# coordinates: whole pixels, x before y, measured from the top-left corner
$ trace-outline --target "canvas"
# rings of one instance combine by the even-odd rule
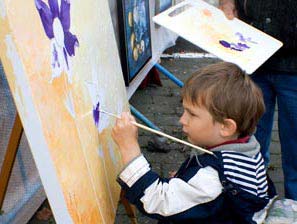
[[[139,72],[152,56],[151,44],[150,27],[149,0],[119,0],[118,3],[119,28],[120,30],[119,34],[120,46],[122,68],[127,87],[132,80]]]
[[[223,60],[235,63],[249,74],[251,74],[273,54],[282,46],[281,42],[236,18],[232,20],[227,19],[221,10],[201,0],[187,0],[158,15],[153,18],[154,22],[169,29],[189,41],[203,49],[217,56]]]
[[[47,0],[24,1],[20,0],[1,0],[0,5],[0,55],[11,91],[19,114],[38,170],[57,223],[113,223],[119,198],[120,189],[116,181],[116,176],[121,168],[120,156],[116,146],[111,137],[111,129],[114,123],[114,119],[98,112],[100,107],[118,115],[124,110],[128,110],[126,92],[108,6],[107,0],[95,0],[91,1]]]

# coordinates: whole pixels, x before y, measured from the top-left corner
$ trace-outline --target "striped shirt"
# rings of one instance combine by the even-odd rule
[[[227,151],[222,151],[223,162],[224,174],[228,180],[238,185],[241,189],[257,196],[263,198],[268,196],[268,186],[265,167],[264,165],[264,161],[260,152],[253,157],[249,157],[240,153]]]

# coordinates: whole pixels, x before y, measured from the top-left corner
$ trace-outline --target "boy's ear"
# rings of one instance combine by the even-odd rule
[[[229,137],[234,135],[235,134],[236,134],[237,129],[237,125],[235,121],[232,119],[224,119],[224,121],[221,127],[221,128],[220,132],[223,137]]]

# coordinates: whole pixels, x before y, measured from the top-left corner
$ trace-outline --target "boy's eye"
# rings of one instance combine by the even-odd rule
[[[186,108],[184,108],[184,113],[187,113],[189,116],[194,117],[198,117],[198,115],[194,113],[190,110]]]
[[[190,111],[188,111],[189,115],[192,116],[198,116]]]

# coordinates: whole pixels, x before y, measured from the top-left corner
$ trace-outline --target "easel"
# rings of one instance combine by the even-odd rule
[[[3,164],[1,168],[0,177],[0,211],[2,211],[2,208],[9,181],[13,167],[17,152],[18,147],[20,142],[23,131],[23,127],[19,116],[16,112],[13,128],[12,128],[9,140],[5,154]],[[120,201],[124,206],[128,216],[130,219],[132,224],[137,224],[136,214],[136,210],[135,206],[131,205],[128,201],[124,196],[125,192],[122,190],[120,194]]]
[[[23,128],[18,113],[16,113],[16,114],[13,127],[10,136],[7,148],[4,159],[3,164],[1,168],[0,179],[0,210],[2,210],[2,208],[9,181],[14,163],[17,152],[18,147],[20,142],[23,131]]]

